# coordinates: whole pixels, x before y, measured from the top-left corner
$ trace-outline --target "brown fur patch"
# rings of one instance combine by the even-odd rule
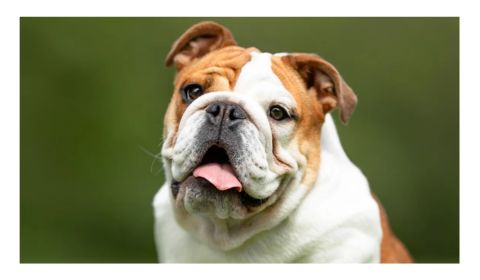
[[[307,159],[307,164],[305,174],[302,180],[302,184],[309,186],[313,186],[318,173],[320,162],[320,132],[324,117],[322,106],[317,100],[315,92],[307,89],[305,83],[298,73],[286,62],[280,57],[272,56],[272,70],[278,77],[285,87],[292,95],[297,105],[296,111],[298,118],[292,143],[296,143],[300,151]]]
[[[169,105],[167,111],[165,119],[165,126],[167,130],[174,129],[173,124],[177,127],[187,107],[181,96],[180,91],[182,87],[188,84],[195,83],[202,85],[206,94],[216,91],[231,91],[235,85],[242,68],[251,58],[248,50],[240,47],[232,46],[213,51],[181,69],[176,75],[174,85],[174,91]]]
[[[381,263],[411,263],[414,261],[406,248],[402,243],[395,235],[391,229],[387,217],[386,212],[376,195],[372,194],[373,197],[377,203],[380,211],[381,225],[383,234],[381,244]]]

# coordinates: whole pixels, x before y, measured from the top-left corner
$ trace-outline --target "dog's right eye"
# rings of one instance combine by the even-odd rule
[[[197,98],[204,93],[203,87],[201,85],[197,84],[189,84],[182,88],[182,91],[181,89],[183,99],[187,102],[190,102]]]

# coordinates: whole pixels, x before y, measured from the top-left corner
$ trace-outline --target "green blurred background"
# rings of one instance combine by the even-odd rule
[[[20,262],[156,262],[151,201],[163,181],[161,165],[151,154],[159,153],[162,134],[162,120],[172,89],[173,69],[166,68],[163,61],[173,41],[192,24],[208,19],[217,21],[229,27],[241,46],[254,46],[268,52],[309,52],[318,53],[334,64],[359,97],[357,110],[348,126],[337,125],[347,153],[368,177],[372,189],[381,199],[388,213],[394,230],[418,262],[459,262],[459,18],[21,18],[20,22],[21,108]]]

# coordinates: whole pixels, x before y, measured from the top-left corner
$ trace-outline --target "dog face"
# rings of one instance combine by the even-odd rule
[[[231,249],[240,245],[251,236],[269,227],[289,214],[301,201],[315,182],[321,161],[320,142],[321,129],[325,114],[339,106],[342,121],[346,122],[352,113],[356,103],[356,97],[333,66],[318,56],[310,54],[275,54],[263,53],[254,48],[238,48],[230,32],[224,27],[212,22],[203,22],[190,28],[175,42],[167,58],[167,65],[175,64],[177,73],[174,84],[174,92],[165,117],[162,153],[167,183],[171,187],[172,200],[177,222],[200,239],[220,249]]]

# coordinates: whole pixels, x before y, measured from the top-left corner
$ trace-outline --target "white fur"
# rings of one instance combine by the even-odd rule
[[[348,158],[343,150],[331,116],[327,115],[322,130],[321,141],[320,168],[316,182],[309,192],[309,186],[299,185],[305,166],[304,157],[285,147],[279,148],[286,158],[295,159],[296,173],[289,175],[293,178],[285,188],[282,201],[272,205],[261,212],[251,222],[255,225],[237,235],[228,232],[228,224],[216,223],[215,234],[221,233],[226,241],[231,240],[229,246],[218,248],[205,240],[206,236],[199,236],[193,230],[188,232],[177,224],[170,188],[171,176],[167,176],[167,181],[155,197],[153,204],[155,211],[155,237],[160,261],[165,262],[378,262],[380,257],[381,230],[378,207],[370,194],[367,180],[361,172]],[[291,130],[288,126],[271,128],[266,122],[265,111],[272,101],[279,102],[291,108],[295,106],[294,100],[271,69],[271,54],[252,54],[252,60],[244,66],[233,93],[251,106],[256,118],[253,122],[263,137],[263,146],[269,157],[269,170],[276,173],[271,161],[271,133],[288,135]],[[198,111],[194,104],[208,102],[205,100],[192,103],[182,119],[179,130],[189,126],[185,122]],[[163,156],[175,157],[181,152],[166,146]],[[166,169],[171,168],[166,159]]]

